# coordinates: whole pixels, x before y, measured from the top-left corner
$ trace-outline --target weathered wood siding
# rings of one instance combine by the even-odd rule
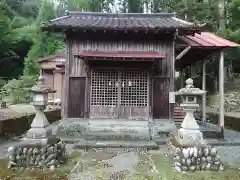
[[[54,90],[56,90],[56,93],[54,93],[54,100],[57,99],[58,99],[62,100],[62,96],[63,92],[62,94],[63,88],[64,86],[62,80],[63,82],[63,74],[61,73],[54,73]]]
[[[169,97],[169,88],[170,78],[160,77],[157,77],[153,78],[153,118],[158,119],[165,119],[169,118],[169,105],[168,101]]]
[[[69,93],[68,116],[70,118],[83,118],[84,116],[85,94],[85,90],[86,78],[84,77],[71,77],[69,81],[69,87],[70,85]]]
[[[80,97],[85,99],[80,99],[74,98],[75,101],[85,101],[85,108],[83,113],[87,116],[89,115],[90,99],[90,73],[90,68],[87,63],[88,62],[75,56],[78,55],[83,51],[95,50],[100,51],[152,51],[157,52],[166,57],[160,60],[155,60],[152,66],[152,71],[149,77],[152,77],[152,81],[156,82],[155,78],[165,78],[165,81],[173,77],[171,73],[173,47],[172,40],[146,41],[114,41],[80,40],[76,39],[68,39],[69,43],[68,48],[69,46],[68,53],[69,63],[66,64],[66,72],[67,76],[66,83],[66,94],[65,109],[70,110],[76,108],[70,101],[70,96],[72,92],[77,90],[71,90],[73,89],[68,82],[73,78],[78,77],[86,77],[86,87],[84,96]],[[150,88],[152,92],[150,95],[151,99],[149,102],[151,102],[150,106],[151,108],[150,113],[156,115],[157,111],[161,113],[162,108],[166,109],[166,107],[169,109],[168,101],[166,101],[166,96],[168,99],[168,96],[169,86],[165,89],[164,96],[156,93],[161,91],[160,87],[156,85],[152,82],[150,82],[153,86],[153,88]],[[162,101],[163,97],[165,107],[158,105],[157,101]],[[165,111],[162,116],[166,116]],[[153,101],[156,97],[158,100]],[[65,115],[70,113],[65,112]]]
[[[144,52],[150,51],[159,52],[160,54],[161,55],[167,57],[162,60],[158,60],[155,62],[154,75],[157,76],[170,76],[170,68],[169,68],[171,63],[170,59],[172,56],[172,44],[166,41],[144,42],[122,41],[112,41],[108,42],[94,41],[81,41],[73,40],[72,43],[72,59],[70,62],[70,77],[77,77],[86,76],[87,70],[87,66],[84,60],[80,59],[81,58],[74,57],[74,55],[78,55],[83,51],[95,50],[100,51],[120,51],[118,52],[125,51],[146,51]]]
[[[50,88],[54,89],[54,77],[53,70],[44,70],[46,69],[42,70],[42,74],[44,78],[45,82],[44,81],[45,86],[49,87]],[[54,100],[54,95],[55,94],[51,93],[48,95],[48,99],[50,100]]]

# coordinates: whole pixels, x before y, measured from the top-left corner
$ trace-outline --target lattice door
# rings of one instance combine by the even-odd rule
[[[144,119],[148,118],[149,114],[148,97],[149,92],[148,81],[148,73],[138,70],[123,70],[121,71],[105,69],[93,69],[91,75],[91,97],[90,118],[116,118],[139,119]]]
[[[130,70],[124,70],[121,74],[121,91],[120,116],[121,118],[136,119],[147,119],[149,115],[148,96],[149,87],[148,86],[148,72],[137,70],[132,70],[128,69]]]
[[[118,85],[117,87],[118,79],[118,72],[115,70],[97,69],[93,69],[91,75],[91,96],[90,117],[93,118],[114,118],[118,117]]]

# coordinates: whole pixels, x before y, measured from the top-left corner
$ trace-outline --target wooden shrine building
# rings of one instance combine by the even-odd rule
[[[174,77],[175,69],[174,67],[175,55],[174,51],[175,47],[174,43],[177,35],[192,34],[198,30],[193,24],[176,18],[174,14],[169,13],[151,14],[119,14],[71,12],[67,15],[53,20],[46,24],[47,28],[52,28],[60,31],[64,31],[66,37],[67,53],[68,59],[65,70],[66,72],[66,81],[64,113],[64,118],[96,118],[146,120],[157,119],[167,119],[171,117],[173,113],[171,105],[169,102],[169,92],[174,90]]]
[[[202,35],[200,29],[192,23],[180,19],[173,13],[144,14],[128,13],[119,13],[121,14],[107,13],[69,12],[65,16],[49,21],[42,26],[49,31],[54,31],[63,32],[65,36],[67,60],[65,66],[65,82],[63,112],[63,119],[72,120],[77,120],[77,123],[87,121],[86,126],[91,122],[96,121],[102,124],[106,119],[111,125],[111,122],[135,122],[135,127],[142,123],[146,128],[150,124],[158,124],[164,121],[173,119],[175,98],[174,98],[175,84],[175,69],[181,70],[192,63],[191,59],[197,60],[204,59],[208,53],[219,51],[223,48],[230,46],[238,46],[235,44],[224,44],[220,38],[214,40],[211,33]],[[149,129],[145,132],[149,134]]]

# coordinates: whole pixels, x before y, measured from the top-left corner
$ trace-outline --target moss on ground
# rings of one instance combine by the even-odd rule
[[[140,161],[138,165],[134,168],[135,170],[124,175],[123,179],[132,180],[240,180],[240,170],[238,169],[229,168],[229,167],[225,170],[221,172],[212,172],[208,171],[202,172],[197,172],[179,173],[172,170],[172,165],[171,158],[164,155],[158,151],[152,151],[149,153],[147,153],[147,156],[140,157]],[[4,161],[0,161],[0,180],[67,180],[67,176],[78,161],[82,154],[79,152],[74,152],[69,156],[68,161],[65,165],[59,168],[54,171],[46,170],[13,170],[7,169],[6,163]],[[106,180],[103,175],[97,179],[102,180]]]
[[[228,167],[223,171],[219,172],[209,171],[200,172],[202,171],[191,172],[185,173],[180,173],[173,171],[172,167],[172,163],[169,157],[165,157],[164,155],[156,153],[157,154],[153,153],[155,154],[152,154],[152,159],[154,160],[156,167],[160,174],[162,180],[240,180],[240,170]]]
[[[79,152],[73,152],[67,159],[69,160],[62,166],[58,168],[57,168],[53,171],[52,171],[48,169],[42,170],[44,169],[40,170],[34,169],[36,170],[28,169],[30,170],[24,169],[26,170],[22,169],[18,168],[19,169],[9,169],[8,170],[7,165],[5,160],[0,160],[0,180],[67,180],[67,177],[70,172],[72,169],[76,164],[81,156],[81,153]]]

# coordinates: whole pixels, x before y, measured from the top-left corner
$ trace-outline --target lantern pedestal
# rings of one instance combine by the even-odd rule
[[[188,146],[186,147],[195,146],[202,146],[206,144],[204,141],[202,132],[201,132],[198,130],[186,129],[182,128],[178,130],[178,134],[176,138],[177,142],[183,146]]]
[[[55,139],[54,138],[52,134],[52,131],[49,127],[48,129],[49,123],[44,113],[43,108],[44,107],[39,107],[35,106],[36,110],[36,114],[31,125],[31,127],[26,134],[26,139],[32,139],[37,140],[41,139],[48,142],[47,138],[51,139]]]
[[[200,106],[197,104],[181,104],[181,105],[186,113],[186,115],[181,125],[181,127],[178,131],[177,141],[182,145],[187,146],[192,146],[197,145],[197,146],[205,144],[203,138],[203,133],[199,130],[199,126],[196,121],[194,115],[195,110]]]
[[[197,96],[201,95],[205,93],[205,91],[203,91],[198,88],[194,88],[192,79],[188,79],[186,82],[186,87],[181,89],[177,92],[174,94],[182,96],[183,100],[183,102],[181,106],[186,113],[186,115],[181,125],[181,127],[178,131],[178,134],[176,138],[177,142],[183,146],[197,146],[204,145],[203,135],[201,131],[199,130],[199,126],[196,121],[194,115],[194,113],[199,106],[197,103]]]

